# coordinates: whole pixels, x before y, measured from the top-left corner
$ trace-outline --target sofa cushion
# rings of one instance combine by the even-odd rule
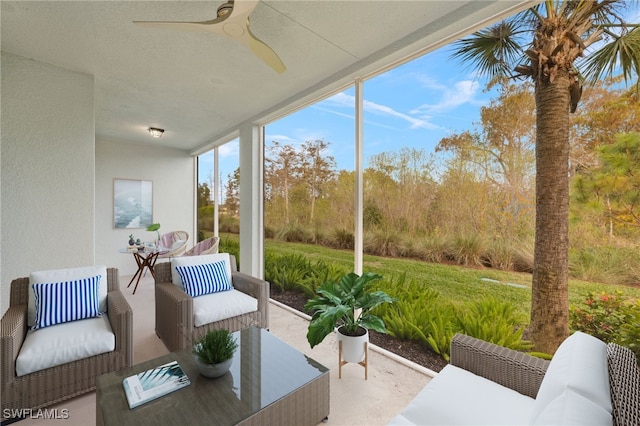
[[[173,258],[171,260],[171,264],[172,282],[184,291],[184,285],[179,273],[176,269],[179,266],[188,266],[199,265],[223,261],[225,262],[225,270],[228,281],[232,284],[232,279],[229,253],[217,253],[219,254],[214,254],[195,256],[184,256]]]
[[[232,289],[233,290],[208,294],[193,298],[194,325],[197,327],[210,323],[230,318],[252,312],[257,311],[257,300],[254,298],[238,290]]]
[[[609,426],[613,424],[612,414],[601,406],[595,403],[576,392],[571,389],[565,389],[560,395],[547,404],[533,421],[531,425],[552,425],[575,426]]]
[[[192,297],[202,296],[201,295],[231,290],[232,286],[226,275],[225,261],[220,261],[211,263],[187,266],[177,266],[176,269],[183,283],[184,291]]]
[[[108,352],[115,350],[115,336],[112,330],[107,316],[70,322],[28,332],[16,361],[16,375],[20,376],[73,361]]]
[[[535,421],[552,401],[564,394],[567,389],[580,395],[603,408],[606,412],[611,413],[612,409],[607,364],[607,351],[606,344],[593,336],[580,332],[576,332],[565,340],[560,346],[552,358],[537,395],[531,420]]]
[[[30,278],[28,308],[27,322],[30,327],[35,324],[36,311],[35,304],[35,295],[33,289],[33,284],[44,283],[59,282],[90,277],[98,275],[101,277],[98,289],[99,301],[99,310],[103,313],[107,312],[107,296],[108,292],[107,269],[105,265],[92,266],[75,268],[39,271],[31,273]]]
[[[57,283],[41,283],[33,284],[32,288],[34,292],[36,309],[36,316],[35,323],[32,329],[42,328],[67,322],[96,317],[101,315],[99,308],[98,288],[101,277],[97,275],[93,277],[66,281]]]
[[[453,365],[447,365],[442,371],[423,388],[409,405],[395,418],[389,424],[394,425],[404,425],[409,424],[426,425],[520,425],[528,423],[531,415],[534,400],[515,391]]]

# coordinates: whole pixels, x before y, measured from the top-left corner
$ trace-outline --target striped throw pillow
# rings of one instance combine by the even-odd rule
[[[187,266],[177,266],[176,269],[184,285],[184,291],[192,297],[218,292],[231,290],[232,286],[227,276],[225,261]]]
[[[35,297],[36,317],[33,330],[67,322],[101,316],[99,305],[98,289],[101,277],[97,276],[55,283],[42,283],[32,284]]]

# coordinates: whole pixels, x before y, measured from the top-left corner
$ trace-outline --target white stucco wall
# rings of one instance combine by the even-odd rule
[[[94,175],[95,142],[93,77],[8,53],[1,52],[1,142],[2,146],[1,169],[1,244],[3,248],[1,259],[1,299],[2,313],[9,307],[10,280],[37,270],[88,265],[94,265]]]
[[[117,229],[113,227],[113,182],[115,178],[149,180],[153,182],[153,221],[161,224],[160,233],[178,230],[189,232],[188,248],[192,247],[195,239],[195,197],[196,187],[194,158],[184,151],[132,144],[125,141],[115,141],[97,137],[96,148],[96,263],[118,268],[121,275],[133,274],[137,268],[132,255],[119,253],[118,249],[125,248],[130,234],[144,241],[154,240],[155,232],[148,232],[144,229]],[[121,282],[121,287],[125,287],[128,282]]]

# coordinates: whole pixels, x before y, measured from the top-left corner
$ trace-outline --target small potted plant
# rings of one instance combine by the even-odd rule
[[[160,223],[153,223],[149,225],[146,230],[149,232],[153,232],[155,231],[157,235],[157,244],[161,243],[160,242],[160,235],[159,231],[160,227]]]
[[[317,295],[306,303],[304,309],[313,315],[308,327],[307,338],[311,348],[323,341],[325,337],[337,328],[338,334],[338,341],[342,341],[344,361],[357,363],[364,359],[364,342],[368,342],[368,329],[382,333],[386,333],[386,328],[382,319],[371,313],[372,309],[384,303],[394,303],[394,299],[382,291],[372,291],[368,284],[373,280],[382,279],[381,275],[368,272],[360,276],[352,272],[342,277],[340,283],[326,282],[316,291]]]
[[[232,334],[227,329],[211,330],[203,337],[195,343],[193,350],[195,361],[199,371],[203,376],[213,378],[224,375],[230,369],[233,359],[234,353],[238,345]]]

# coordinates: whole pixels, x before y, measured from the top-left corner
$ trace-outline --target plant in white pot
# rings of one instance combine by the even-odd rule
[[[211,330],[194,344],[193,352],[196,364],[200,373],[207,377],[213,378],[221,376],[227,372],[231,366],[234,353],[238,345],[232,334],[227,329]]]
[[[323,341],[325,337],[331,333],[337,328],[338,334],[338,342],[342,341],[342,354],[345,362],[360,363],[365,357],[364,343],[368,341],[368,329],[383,333],[387,332],[383,320],[370,311],[383,303],[392,303],[396,300],[382,291],[371,291],[370,282],[382,278],[379,274],[368,272],[360,276],[352,272],[342,277],[339,283],[329,281],[324,283],[317,290],[315,296],[306,303],[304,309],[312,314],[312,318],[308,327],[307,339],[312,348]]]

